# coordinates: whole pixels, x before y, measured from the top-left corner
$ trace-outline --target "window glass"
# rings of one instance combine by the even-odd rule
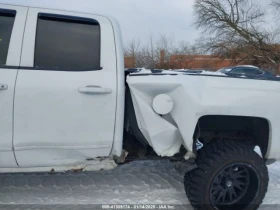
[[[246,74],[251,75],[258,75],[262,74],[262,71],[258,70],[260,69],[253,68],[249,68],[248,70],[247,68]]]
[[[245,74],[246,73],[246,69],[242,68],[237,68],[232,71],[230,72],[233,74]]]
[[[0,66],[2,65],[6,65],[6,63],[9,47],[11,36],[15,18],[16,12],[12,10],[8,10],[0,9]]]
[[[232,71],[233,74],[238,74],[253,75],[258,75],[262,74],[262,71],[258,70],[260,69],[254,68],[239,68]]]
[[[37,26],[34,66],[38,68],[47,68],[61,70],[70,70],[99,69],[100,67],[100,27],[97,21],[91,19],[71,17],[69,16],[60,16],[44,14],[39,14]]]

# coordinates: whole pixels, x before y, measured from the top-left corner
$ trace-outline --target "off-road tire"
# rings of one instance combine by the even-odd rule
[[[205,145],[202,149],[198,151],[198,155],[196,161],[198,167],[190,172],[186,173],[184,181],[185,190],[190,202],[195,209],[201,210],[208,209],[206,210],[215,209],[240,209],[253,210],[257,209],[262,202],[267,191],[268,183],[269,180],[268,171],[264,161],[257,153],[252,150],[248,144],[231,140],[217,140]],[[210,192],[212,184],[217,175],[226,167],[236,163],[247,164],[250,169],[250,166],[255,173],[258,180],[257,190],[249,203],[242,204],[238,207],[239,203],[234,206],[217,207],[212,201]]]

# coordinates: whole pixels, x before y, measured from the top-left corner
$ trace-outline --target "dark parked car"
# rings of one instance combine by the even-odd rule
[[[265,71],[259,68],[254,66],[245,65],[243,66],[239,66],[229,67],[223,68],[217,71],[223,73],[229,76],[248,76],[250,77],[255,76],[270,77],[274,77],[275,75],[267,71]]]

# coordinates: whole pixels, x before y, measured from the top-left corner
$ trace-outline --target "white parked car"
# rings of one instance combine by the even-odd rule
[[[184,181],[186,192],[192,205],[197,209],[256,209],[261,203],[268,188],[268,174],[266,164],[280,158],[280,131],[279,127],[280,115],[277,110],[280,104],[280,82],[274,81],[232,77],[221,74],[185,74],[173,72],[155,72],[147,70],[124,73],[123,48],[120,27],[114,19],[103,16],[83,13],[0,4],[0,123],[1,138],[0,143],[0,172],[28,172],[80,170],[95,170],[112,168],[127,158],[169,157],[174,160],[193,165],[195,169],[187,172]],[[261,156],[254,152],[255,145],[261,148]]]

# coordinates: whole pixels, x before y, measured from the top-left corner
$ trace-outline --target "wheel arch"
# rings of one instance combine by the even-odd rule
[[[193,150],[196,154],[196,140],[198,136],[201,140],[202,138],[205,143],[218,139],[250,140],[255,146],[259,146],[261,150],[262,155],[264,158],[268,156],[270,150],[271,128],[271,124],[269,120],[265,118],[261,117],[242,116],[232,115],[203,115],[198,119],[195,131],[193,137],[194,140],[193,145]]]

